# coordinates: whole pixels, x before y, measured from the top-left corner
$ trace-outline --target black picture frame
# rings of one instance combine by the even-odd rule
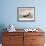
[[[17,10],[17,21],[24,22],[34,22],[35,20],[35,7],[18,7]]]

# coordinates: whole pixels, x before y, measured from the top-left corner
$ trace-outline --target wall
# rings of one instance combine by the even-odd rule
[[[1,9],[0,22],[0,26],[2,24],[6,26],[10,24],[12,24],[17,28],[24,28],[35,27],[39,27],[40,26],[46,28],[46,20],[45,22],[46,18],[46,4],[45,6],[46,2],[45,0],[44,1],[42,0],[1,0]],[[18,22],[17,19],[17,7],[35,7],[35,22]]]

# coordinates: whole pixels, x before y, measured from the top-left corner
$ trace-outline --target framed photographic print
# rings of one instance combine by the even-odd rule
[[[26,21],[24,22],[29,21],[31,21],[29,22],[34,21],[35,21],[35,7],[18,7],[17,10],[17,20],[20,21]]]

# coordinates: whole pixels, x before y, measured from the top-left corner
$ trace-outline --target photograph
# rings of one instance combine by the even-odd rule
[[[35,19],[35,7],[18,7],[17,12],[17,20],[20,21],[34,21]]]

